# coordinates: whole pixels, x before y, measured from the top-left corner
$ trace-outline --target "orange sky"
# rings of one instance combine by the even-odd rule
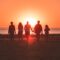
[[[17,26],[18,22],[19,22],[19,18],[20,16],[25,16],[26,13],[28,13],[28,12],[32,14],[33,11],[33,15],[36,15],[36,17],[40,17],[36,19],[39,19],[41,22],[42,25],[48,24],[51,28],[60,28],[60,0],[0,0],[0,27],[8,27],[9,24],[10,23],[10,21],[13,21],[15,25]],[[23,20],[23,17],[22,17]],[[21,20],[21,21],[23,21]],[[27,15],[28,15],[28,14]]]

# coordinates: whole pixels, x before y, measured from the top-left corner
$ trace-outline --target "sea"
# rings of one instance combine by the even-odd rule
[[[49,32],[51,34],[60,34],[60,28],[51,28]],[[8,29],[6,29],[0,28],[0,34],[8,34]],[[16,34],[18,34],[18,29],[16,29]],[[34,32],[31,32],[31,34],[34,34]],[[44,35],[44,31],[43,29],[43,33]],[[23,33],[24,35],[24,32]]]

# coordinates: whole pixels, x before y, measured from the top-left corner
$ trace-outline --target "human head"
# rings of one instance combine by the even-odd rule
[[[45,27],[48,27],[48,25],[45,25]]]
[[[13,25],[13,22],[11,22],[11,25]]]
[[[22,25],[21,21],[20,23],[19,21],[19,25]]]
[[[27,23],[28,24],[29,24],[28,20]]]
[[[40,21],[38,19],[37,23],[40,24]]]

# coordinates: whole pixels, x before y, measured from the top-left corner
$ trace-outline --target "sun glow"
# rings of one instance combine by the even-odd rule
[[[31,26],[34,27],[36,24],[38,19],[39,20],[41,21],[41,24],[44,24],[44,17],[39,15],[39,13],[32,11],[25,11],[20,15],[19,13],[18,22],[22,22],[22,23],[24,26],[27,22],[28,21]]]
[[[22,17],[20,17],[19,22],[23,22],[22,23],[24,26],[27,22],[28,21],[31,26],[34,27],[35,26],[37,21],[36,17],[32,16],[27,16],[29,15]]]
[[[36,23],[36,19],[33,17],[31,17],[27,16],[26,18],[25,16],[25,21],[22,23],[26,24],[27,20],[31,26],[34,27]]]

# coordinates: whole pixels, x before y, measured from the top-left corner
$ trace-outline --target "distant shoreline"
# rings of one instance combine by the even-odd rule
[[[49,33],[52,34],[60,34],[60,29],[50,29]],[[0,29],[0,34],[8,34],[8,29]],[[16,29],[16,34],[18,34],[18,29]],[[30,33],[32,34],[36,34],[35,33],[31,31]],[[45,33],[43,29],[43,35]],[[23,34],[25,34],[25,31],[23,31]]]

